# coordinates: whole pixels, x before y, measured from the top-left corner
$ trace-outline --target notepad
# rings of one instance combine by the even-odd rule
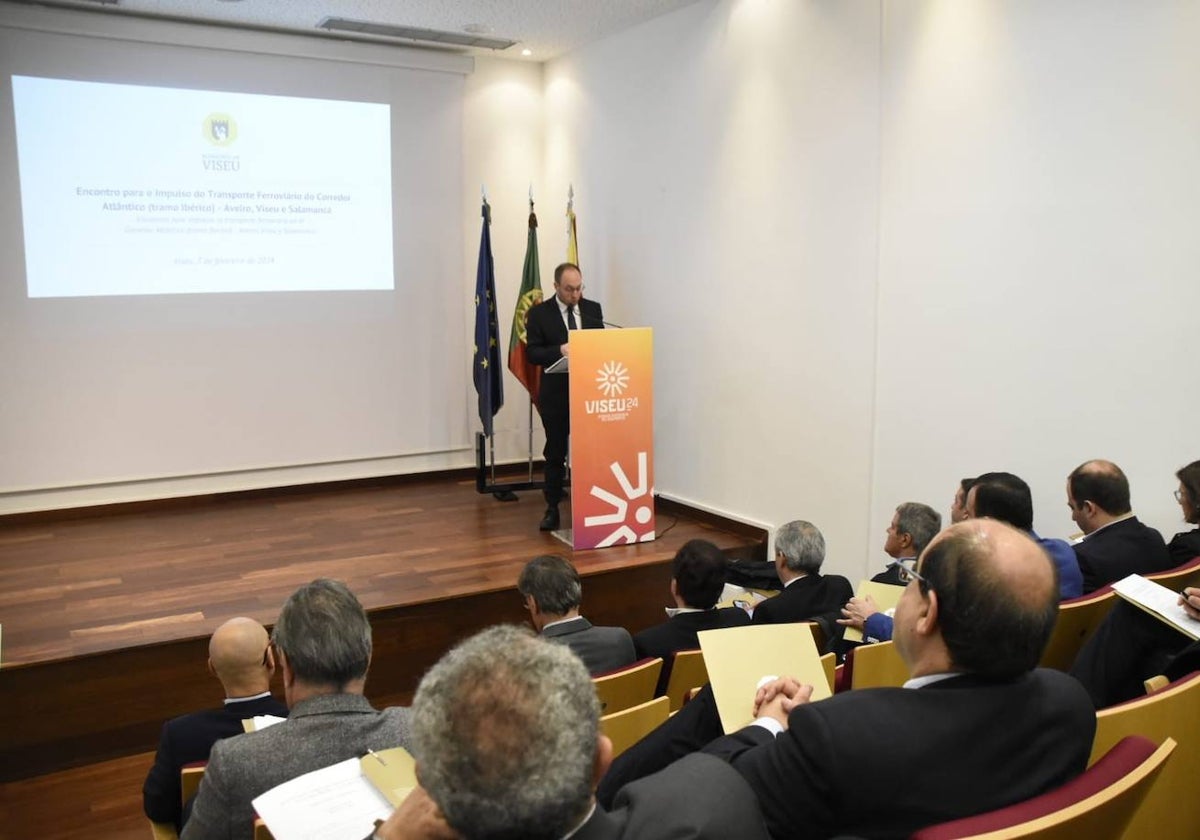
[[[895,609],[906,587],[872,581],[863,579],[860,583],[855,596],[861,598],[869,595],[874,601],[880,612],[886,613]],[[853,627],[846,627],[842,637],[847,641],[859,643],[864,641],[863,631]]]
[[[804,623],[789,623],[726,628],[699,632],[698,637],[725,733],[736,731],[754,720],[754,699],[759,681],[765,676],[790,676],[813,687],[812,700],[820,700],[832,695],[810,628]]]
[[[370,754],[360,759],[350,759],[303,775],[282,784],[252,800],[253,807],[276,840],[358,840],[371,834],[376,820],[385,820],[417,784],[413,759],[404,748],[394,748]]]
[[[1188,615],[1182,606],[1178,603],[1179,593],[1134,573],[1113,584],[1112,588],[1116,594],[1163,622],[1173,627],[1193,640],[1200,640],[1200,622]]]

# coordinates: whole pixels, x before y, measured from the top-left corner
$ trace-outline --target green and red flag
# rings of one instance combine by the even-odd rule
[[[536,404],[540,388],[541,368],[528,360],[527,347],[526,318],[530,309],[543,301],[537,243],[537,220],[531,200],[528,228],[527,247],[522,275],[522,280],[512,321],[508,352],[508,368],[529,392],[531,398]]]

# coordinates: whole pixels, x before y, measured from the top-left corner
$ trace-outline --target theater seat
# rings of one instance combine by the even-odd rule
[[[1170,737],[1158,748],[1148,739],[1132,735],[1121,741],[1080,776],[1059,788],[1026,801],[990,812],[925,828],[913,834],[911,840],[1009,840],[1013,838],[1038,838],[1042,840],[1116,840],[1120,838],[1176,746]]]

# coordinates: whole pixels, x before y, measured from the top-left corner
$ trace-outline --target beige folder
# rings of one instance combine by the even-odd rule
[[[802,683],[813,686],[812,701],[828,698],[831,693],[810,628],[804,623],[757,625],[701,631],[698,636],[723,727],[728,734],[754,721],[754,699],[759,682],[764,676],[795,677]]]
[[[870,581],[863,579],[860,583],[855,595],[860,598],[869,595],[875,602],[878,608],[882,612],[895,609],[906,587]],[[864,641],[864,636],[859,629],[847,626],[842,637],[847,641],[860,643]]]
[[[396,747],[368,754],[360,759],[363,774],[372,784],[395,808],[401,803],[418,784],[415,771],[415,761],[409,752],[403,747]]]

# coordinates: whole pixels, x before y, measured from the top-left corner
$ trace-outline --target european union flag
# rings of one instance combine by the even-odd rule
[[[475,296],[475,328],[473,366],[473,378],[478,397],[478,408],[484,434],[491,437],[493,433],[493,418],[503,405],[502,375],[504,367],[501,361],[498,339],[499,333],[495,292],[494,266],[490,242],[490,207],[485,199],[482,205],[482,227]]]

